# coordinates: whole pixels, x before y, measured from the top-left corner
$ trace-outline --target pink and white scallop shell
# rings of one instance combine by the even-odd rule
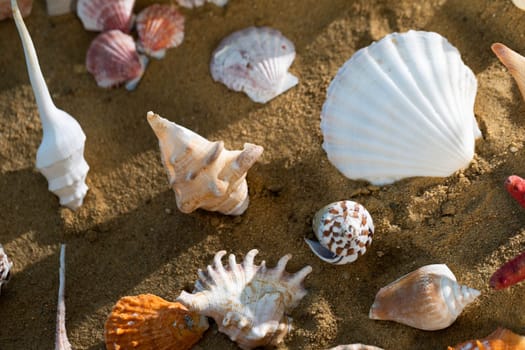
[[[11,18],[12,16],[11,0],[0,0],[0,20],[2,20],[7,18]],[[33,0],[18,0],[18,6],[23,17],[24,17],[28,16],[31,12],[32,8]]]
[[[285,37],[277,30],[267,27],[250,27],[234,33],[223,39],[212,55],[210,68],[213,79],[222,83],[232,90],[245,92],[254,102],[265,103],[294,86],[298,83],[298,78],[287,72],[295,57],[295,49],[293,43]]]
[[[348,200],[344,200],[329,204],[318,211],[314,218],[312,227],[319,242],[311,240],[304,239],[314,253],[322,260],[334,264],[344,264],[354,262],[357,258],[365,253],[372,241],[374,230],[374,224],[371,216],[364,206],[356,202]]]
[[[188,8],[192,8],[202,6],[206,2],[214,3],[216,5],[221,7],[225,6],[228,2],[228,0],[177,0],[177,1],[181,7],[182,6]]]
[[[116,86],[125,83],[128,90],[133,90],[141,79],[147,64],[147,58],[137,53],[135,43],[133,39],[130,35],[123,33],[119,30],[110,30],[99,35],[95,38],[88,49],[86,61],[87,70],[94,76],[98,86],[106,88]]]
[[[77,15],[81,20],[85,29],[92,31],[106,31],[114,29],[118,29],[126,33],[130,31],[133,19],[132,12],[135,0],[79,0],[77,4]]]
[[[158,59],[163,58],[167,49],[175,47],[181,44],[184,38],[184,16],[177,10],[176,6],[172,5],[154,4],[141,11],[136,20],[136,26],[139,39],[137,45],[138,50]]]

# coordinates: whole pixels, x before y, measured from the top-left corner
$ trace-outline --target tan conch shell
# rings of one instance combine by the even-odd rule
[[[220,332],[225,333],[243,349],[252,349],[259,346],[276,345],[281,342],[289,330],[292,318],[286,316],[300,301],[308,293],[302,286],[302,281],[312,270],[311,266],[306,266],[294,274],[286,273],[285,268],[291,254],[282,257],[275,268],[267,269],[264,261],[258,266],[254,264],[254,257],[258,252],[255,248],[247,253],[242,264],[237,264],[233,253],[229,257],[229,266],[225,268],[222,264],[221,259],[227,252],[223,251],[216,253],[213,266],[207,266],[207,272],[199,271],[199,279],[192,294],[183,291],[177,300],[184,304],[191,310],[213,318],[217,324]]]
[[[514,51],[503,44],[499,43],[495,43],[490,47],[494,53],[501,62],[509,71],[515,80],[517,84],[523,98],[525,99],[525,57]]]
[[[485,338],[477,340],[473,340],[461,343],[453,347],[448,347],[448,350],[525,350],[525,337],[516,334],[509,330],[500,327],[495,331]]]
[[[416,328],[424,330],[437,330],[446,328],[453,323],[465,307],[480,295],[479,291],[465,286],[459,285],[452,271],[444,264],[435,264],[422,267],[402,277],[380,289],[370,310],[369,318],[379,320],[392,320]]]
[[[328,349],[329,350],[384,350],[381,348],[377,347],[368,345],[360,344],[349,344],[347,345],[341,345]]]
[[[149,123],[159,140],[162,162],[167,171],[169,182],[175,193],[178,208],[185,213],[189,213],[199,208],[211,211],[217,211],[227,215],[241,215],[246,209],[249,203],[247,183],[245,178],[248,170],[253,165],[263,152],[263,147],[245,142],[243,151],[230,151],[225,149],[222,141],[211,142],[192,131],[167,120],[152,112],[148,112],[147,117]]]
[[[1,289],[3,284],[5,284],[9,281],[10,277],[10,270],[13,264],[9,259],[7,255],[4,251],[2,246],[0,243],[0,292],[1,294]]]
[[[169,302],[157,296],[150,294],[143,294],[135,296],[126,296],[120,299],[114,307],[105,324],[105,341],[107,350],[131,349],[144,350],[169,350],[173,349],[182,350],[188,350],[201,338],[204,332],[209,326],[206,317],[190,311],[180,303]]]

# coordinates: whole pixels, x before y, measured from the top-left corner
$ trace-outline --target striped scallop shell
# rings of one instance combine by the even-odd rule
[[[3,247],[0,243],[0,292],[1,294],[1,289],[3,284],[5,284],[9,281],[10,277],[10,270],[13,264],[9,259],[7,255],[3,249]]]
[[[268,27],[250,27],[234,33],[223,39],[213,53],[210,68],[213,79],[222,83],[232,90],[245,92],[254,102],[265,103],[294,86],[298,83],[298,78],[288,72],[288,69],[291,65],[295,57],[295,49],[293,43],[276,30]]]
[[[126,33],[130,31],[133,19],[132,12],[135,0],[78,0],[77,7],[77,15],[81,20],[85,29],[92,31],[106,31],[114,29],[118,29]]]
[[[481,339],[464,342],[453,347],[448,347],[448,350],[525,350],[525,337],[518,335],[507,329],[499,328],[498,329],[485,338]]]
[[[173,349],[188,350],[200,339],[208,327],[208,323],[206,317],[190,311],[179,302],[169,302],[157,296],[150,294],[143,294],[135,296],[124,296],[116,303],[105,324],[105,342],[107,350],[131,349],[142,350],[168,350]]]
[[[139,38],[137,45],[138,50],[158,59],[163,58],[165,54],[166,49],[175,47],[181,44],[184,38],[184,17],[177,9],[174,5],[170,5],[154,4],[141,11],[136,20],[136,26]]]
[[[137,53],[135,42],[131,36],[118,30],[111,30],[100,34],[93,40],[88,50],[86,61],[87,70],[94,76],[98,86],[106,88],[119,85],[125,82],[127,90],[133,90],[141,79],[147,64],[147,58]]]
[[[457,170],[467,167],[474,155],[475,139],[481,136],[473,111],[477,82],[473,72],[464,64],[458,51],[442,36],[434,32],[410,31],[404,33],[392,33],[375,43],[356,52],[343,66],[330,84],[321,115],[321,128],[324,139],[323,146],[331,163],[349,179],[363,179],[377,185],[388,184],[406,177],[421,176],[449,176]]]
[[[188,8],[192,8],[202,6],[206,2],[214,3],[216,5],[221,7],[225,6],[228,2],[228,0],[177,0],[177,1],[181,7],[182,6]]]
[[[0,20],[1,20],[12,17],[11,0],[0,0]],[[33,0],[17,0],[18,6],[23,17],[24,17],[28,16],[31,12],[32,8]]]
[[[374,226],[372,218],[368,212],[361,204],[347,200],[332,203],[324,207],[316,213],[313,222],[313,229],[319,242],[305,239],[313,252],[324,261],[334,264],[344,264],[354,262],[358,257],[366,252],[367,247],[371,244],[374,232]]]

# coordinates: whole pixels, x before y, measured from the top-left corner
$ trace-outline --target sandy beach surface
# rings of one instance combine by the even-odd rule
[[[205,268],[218,250],[225,250],[241,259],[252,248],[260,250],[255,262],[274,266],[283,254],[294,254],[287,268],[292,273],[309,264],[314,269],[304,283],[309,292],[292,314],[294,328],[279,349],[323,349],[340,344],[363,343],[390,349],[443,349],[464,340],[486,336],[500,326],[525,335],[525,283],[499,292],[489,289],[489,276],[504,262],[525,249],[525,210],[506,193],[502,184],[509,174],[525,175],[524,122],[525,104],[513,79],[489,49],[491,44],[498,41],[525,53],[525,13],[506,0],[353,1],[345,0],[232,0],[224,9],[211,4],[193,10],[183,9],[187,24],[183,45],[168,52],[164,60],[152,60],[136,91],[99,88],[84,66],[86,50],[96,33],[85,31],[75,14],[48,18],[44,1],[38,0],[26,22],[40,58],[41,66],[56,105],[76,117],[87,136],[85,156],[91,168],[87,182],[90,188],[82,208],[75,212],[59,206],[57,198],[47,190],[47,180],[35,170],[35,155],[41,140],[41,126],[17,31],[12,20],[0,21],[0,242],[14,263],[11,280],[0,296],[0,349],[53,349],[58,285],[59,242],[67,243],[66,301],[68,335],[74,349],[104,349],[104,321],[119,297],[149,292],[173,301],[182,290],[191,291],[199,268]],[[483,136],[476,144],[476,155],[469,167],[446,178],[410,178],[380,188],[346,178],[331,165],[321,147],[320,114],[327,87],[339,68],[357,50],[393,31],[403,32],[412,29],[438,32],[457,47],[479,81],[475,114]],[[179,213],[160,160],[157,140],[145,118],[149,109],[212,140],[223,140],[228,149],[241,149],[246,141],[266,148],[260,160],[247,174],[251,204],[243,216],[231,217],[199,210],[190,214]],[[253,25],[277,28],[295,44],[297,55],[290,71],[299,77],[300,84],[263,106],[211,79],[208,66],[211,53],[226,34]],[[391,322],[370,320],[367,314],[378,289],[420,266],[433,263],[446,263],[461,283],[480,290],[483,294],[446,330],[427,332]],[[303,238],[314,238],[310,223],[315,212],[324,205],[344,198],[363,203],[375,220],[376,232],[370,250],[353,264],[335,266],[322,262],[308,248]],[[236,345],[212,325],[195,349],[237,349]],[[135,13],[152,2],[136,1]]]

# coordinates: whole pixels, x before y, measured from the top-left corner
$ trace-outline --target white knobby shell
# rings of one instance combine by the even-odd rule
[[[78,0],[77,7],[77,15],[81,20],[85,29],[92,31],[106,31],[115,29],[120,30],[125,33],[129,32],[133,23],[133,19],[132,12],[135,0]]]
[[[254,249],[247,253],[242,264],[237,264],[234,254],[229,255],[229,265],[225,268],[220,260],[227,252],[219,251],[215,256],[213,266],[208,266],[206,272],[199,270],[199,279],[192,294],[183,291],[177,300],[182,303],[191,310],[213,318],[219,327],[219,331],[225,333],[243,349],[252,349],[259,346],[274,345],[280,343],[289,330],[291,319],[286,315],[294,308],[307,293],[302,284],[303,280],[312,270],[311,266],[306,266],[294,274],[287,273],[285,269],[287,262],[291,258],[290,254],[283,256],[274,269],[267,269],[264,260],[259,266],[254,264],[254,258],[258,251]]]
[[[10,269],[12,268],[13,264],[9,259],[3,248],[2,244],[0,244],[0,292],[1,294],[2,285],[7,283],[9,281],[10,277]]]
[[[366,252],[367,247],[371,244],[374,232],[374,226],[372,218],[368,211],[361,204],[348,200],[344,200],[329,204],[318,211],[314,217],[312,227],[319,242],[307,239],[305,240],[313,252],[324,261],[334,264],[344,264],[354,262],[358,257]]]
[[[298,78],[287,71],[295,58],[295,48],[293,43],[276,30],[268,27],[250,27],[234,33],[223,39],[213,53],[210,65],[211,74],[214,80],[221,82],[231,89],[245,92],[254,102],[265,103],[294,86],[298,83]]]
[[[450,269],[444,264],[433,264],[424,266],[403,276],[380,290],[377,294],[374,302],[370,309],[369,318],[377,320],[390,320],[423,330],[439,330],[450,326],[457,318],[466,306],[471,303],[480,295],[479,291],[457,283],[456,278]]]
[[[211,142],[192,131],[167,120],[152,112],[148,112],[147,119],[154,132],[159,140],[162,162],[168,174],[169,182],[175,193],[178,208],[185,213],[189,213],[199,208],[211,211],[217,211],[227,215],[241,215],[247,208],[249,203],[248,190],[246,179],[247,172],[254,164],[263,152],[263,147],[245,142],[243,151],[234,151],[226,150],[222,141]]]
[[[71,350],[71,345],[68,340],[66,328],[65,324],[66,320],[65,315],[65,251],[66,245],[61,243],[60,253],[60,257],[59,278],[59,286],[57,308],[56,332],[55,339],[55,350]]]
[[[43,134],[42,142],[37,151],[36,168],[48,179],[49,189],[60,198],[60,204],[75,210],[81,206],[88,189],[85,181],[89,167],[83,155],[86,136],[77,121],[67,113],[57,108],[52,100],[40,68],[35,48],[16,4],[16,0],[12,0],[13,12],[15,21],[24,49],[28,72],[38,108],[42,124]]]
[[[469,164],[474,155],[475,139],[481,136],[473,111],[477,82],[473,72],[464,64],[458,51],[443,37],[435,32],[411,31],[404,33],[393,33],[357,52],[343,66],[330,84],[321,115],[321,128],[324,138],[323,146],[331,162],[348,178],[367,180],[376,185],[388,184],[406,177],[421,176],[448,176]]]

